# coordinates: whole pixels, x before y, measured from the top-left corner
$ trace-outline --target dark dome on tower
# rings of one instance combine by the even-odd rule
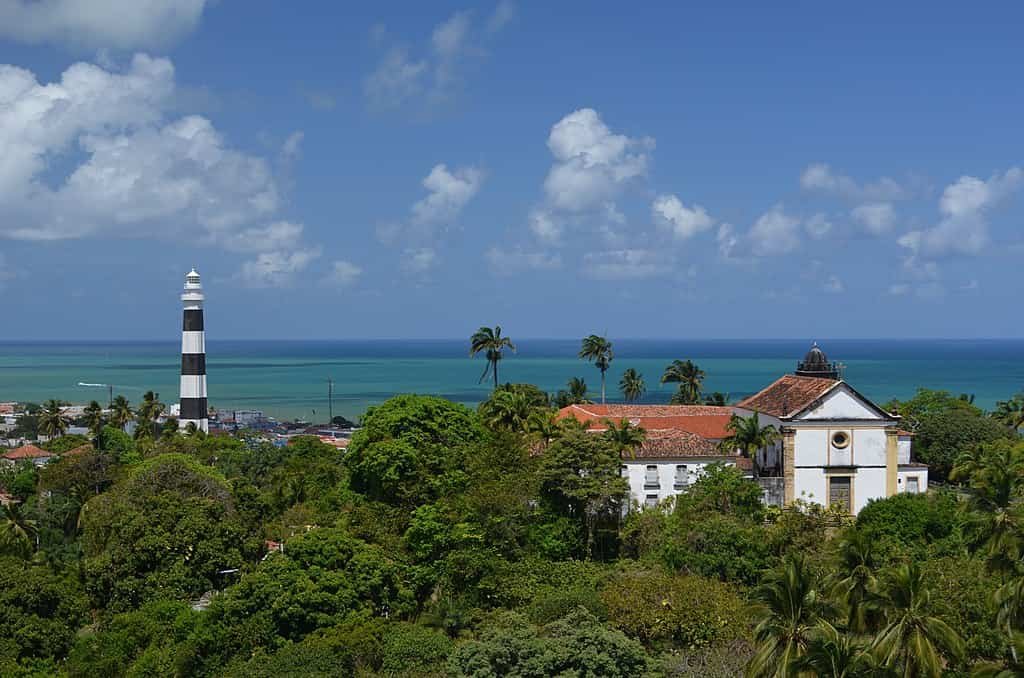
[[[796,374],[802,376],[809,376],[835,379],[839,378],[837,365],[829,361],[826,355],[818,346],[815,341],[811,348],[797,366]]]

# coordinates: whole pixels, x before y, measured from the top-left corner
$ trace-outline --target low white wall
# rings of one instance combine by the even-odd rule
[[[624,476],[628,479],[630,495],[630,504],[637,503],[643,508],[647,495],[657,495],[659,501],[677,495],[686,490],[679,490],[675,489],[676,469],[677,465],[686,465],[689,484],[697,481],[706,466],[716,462],[712,460],[691,461],[687,460],[637,460],[623,460]],[[648,465],[657,466],[659,488],[646,488],[646,470]]]

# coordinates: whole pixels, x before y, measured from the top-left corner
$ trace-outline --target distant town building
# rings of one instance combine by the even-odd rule
[[[53,459],[56,455],[31,444],[26,444],[0,456],[6,464],[13,465],[23,461],[30,461],[37,466],[43,466]]]
[[[183,307],[182,352],[180,386],[179,425],[183,429],[191,423],[204,432],[209,431],[206,372],[205,338],[203,304],[205,299],[199,274],[193,268],[185,277],[184,291],[181,296]]]

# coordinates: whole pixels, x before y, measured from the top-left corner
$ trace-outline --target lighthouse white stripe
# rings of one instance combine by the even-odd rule
[[[182,353],[205,353],[205,335],[203,331],[187,331],[182,333]]]
[[[180,398],[192,398],[207,397],[206,380],[205,375],[182,375],[180,378]]]

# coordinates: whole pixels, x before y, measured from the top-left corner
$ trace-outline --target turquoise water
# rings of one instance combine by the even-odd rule
[[[305,341],[207,341],[209,397],[212,405],[222,409],[260,409],[278,418],[311,417],[326,421],[328,378],[335,380],[334,412],[351,418],[396,393],[411,392],[437,395],[472,405],[488,395],[489,385],[477,383],[484,366],[483,358],[469,359],[465,340]],[[975,394],[976,403],[986,408],[1024,388],[1024,340],[830,340],[820,342],[831,359],[845,363],[845,378],[867,396],[879,401],[911,396],[918,386]],[[107,399],[107,388],[77,384],[114,384],[114,392],[137,402],[146,390],[158,391],[165,402],[177,401],[180,345],[176,342],[35,343],[0,343],[0,400],[39,401],[55,397],[78,403]],[[694,359],[707,373],[706,390],[727,392],[734,399],[753,392],[792,369],[808,348],[807,340],[732,340],[708,341],[614,340],[615,358],[608,374],[608,399],[618,399],[617,384],[623,370],[632,366],[643,374],[649,387],[645,402],[667,402],[673,389],[656,383],[666,364],[675,358]],[[593,366],[575,358],[579,340],[522,340],[501,364],[500,380],[533,383],[552,393],[573,376],[583,376],[595,397],[599,392],[599,373]]]

